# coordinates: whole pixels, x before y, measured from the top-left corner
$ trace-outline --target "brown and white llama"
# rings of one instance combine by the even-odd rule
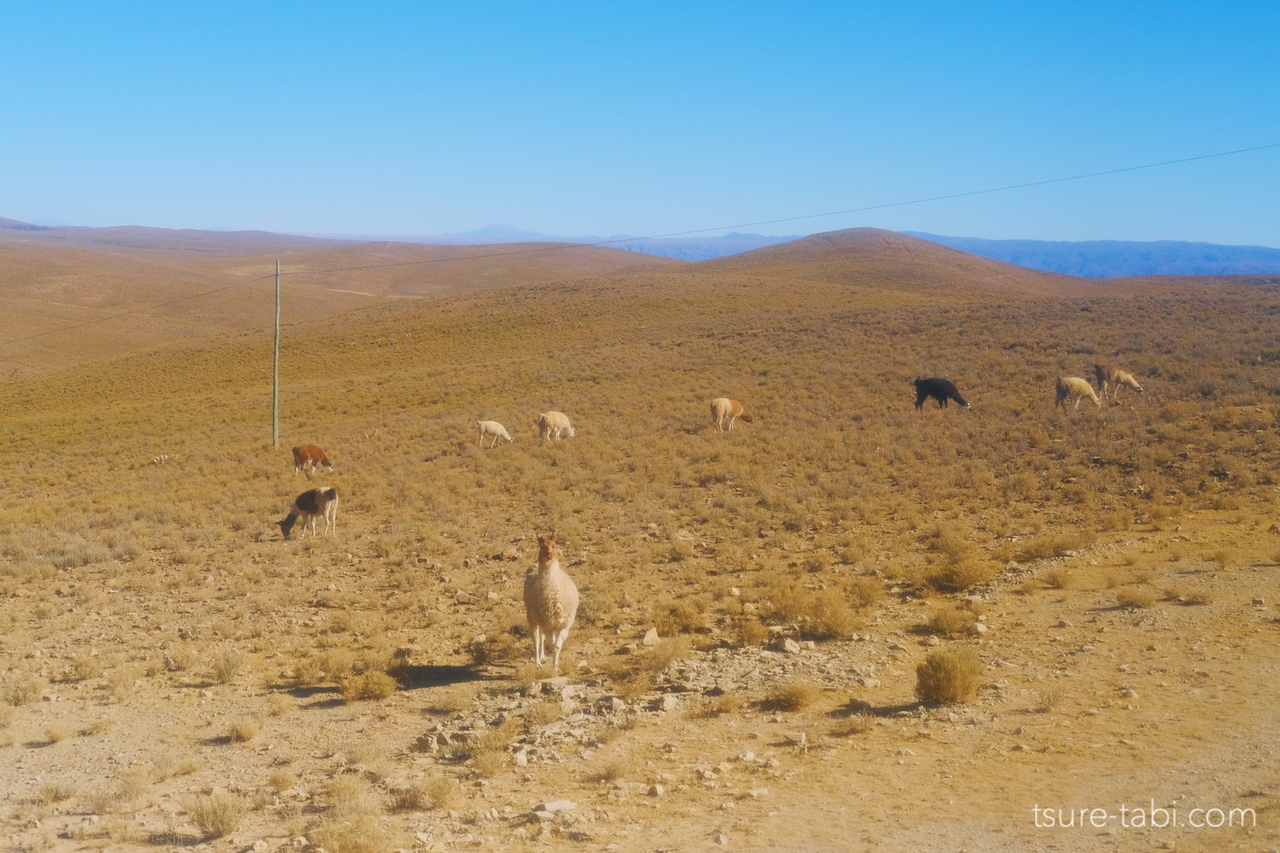
[[[295,464],[295,474],[304,473],[309,477],[310,473],[314,473],[318,465],[323,465],[332,473],[333,465],[323,450],[317,446],[311,445],[302,445],[304,446],[293,447],[292,451]]]
[[[1112,385],[1112,400],[1118,399],[1119,388],[1123,385],[1127,385],[1140,394],[1145,391],[1132,374],[1113,364],[1101,365],[1095,364],[1094,369],[1103,399],[1107,396],[1108,385]]]
[[[735,421],[739,419],[749,423],[753,422],[753,417],[746,412],[742,403],[735,399],[722,397],[711,400],[711,419],[712,425],[722,432],[731,430]]]
[[[544,537],[538,534],[539,552],[537,569],[528,573],[525,580],[524,599],[529,630],[533,639],[535,664],[541,666],[547,655],[546,644],[550,643],[553,650],[553,670],[558,675],[558,661],[562,647],[574,622],[579,602],[578,590],[572,579],[561,570],[556,549],[556,530]]]
[[[284,539],[288,540],[296,523],[301,522],[301,531],[298,538],[304,538],[307,525],[310,521],[313,539],[316,535],[317,518],[323,517],[325,521],[324,535],[328,535],[331,531],[336,535],[336,518],[338,506],[338,495],[334,487],[319,487],[302,493],[295,499],[286,518],[276,523],[281,528]]]
[[[1065,410],[1065,402],[1069,397],[1075,400],[1074,410],[1078,410],[1080,402],[1084,397],[1090,399],[1101,408],[1101,404],[1093,388],[1085,379],[1078,377],[1068,377],[1058,376],[1056,380],[1056,394],[1055,407],[1062,406]]]

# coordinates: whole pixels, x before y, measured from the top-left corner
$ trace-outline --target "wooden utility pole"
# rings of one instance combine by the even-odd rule
[[[276,449],[280,446],[279,441],[278,415],[279,405],[279,368],[280,330],[280,264],[277,259],[275,274],[275,325],[273,371],[273,445]]]

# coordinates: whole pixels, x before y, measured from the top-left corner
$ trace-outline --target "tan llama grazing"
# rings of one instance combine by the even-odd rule
[[[1121,385],[1127,385],[1140,394],[1144,393],[1144,390],[1132,374],[1112,364],[1100,365],[1095,364],[1094,369],[1103,398],[1107,396],[1108,385],[1112,386],[1112,399],[1117,401]]]
[[[713,399],[711,403],[711,423],[720,432],[731,430],[733,425],[739,418],[748,423],[754,422],[752,416],[746,412],[741,401],[724,397]]]
[[[554,650],[553,669],[557,675],[559,655],[575,619],[579,601],[578,591],[572,579],[561,570],[556,549],[556,530],[544,537],[538,534],[539,551],[537,571],[528,573],[525,580],[524,598],[529,629],[533,639],[535,664],[541,666],[546,658],[546,642],[550,642]]]
[[[1069,397],[1075,400],[1074,409],[1078,410],[1081,399],[1088,397],[1098,406],[1102,406],[1093,388],[1085,379],[1078,377],[1066,377],[1058,376],[1056,382],[1056,396],[1055,407],[1060,406],[1065,407],[1065,402]]]

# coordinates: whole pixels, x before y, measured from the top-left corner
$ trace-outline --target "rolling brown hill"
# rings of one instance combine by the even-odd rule
[[[720,272],[834,282],[938,295],[952,295],[966,289],[1041,295],[1080,296],[1107,292],[1107,286],[1096,281],[1036,271],[972,255],[900,233],[870,228],[858,228],[813,235],[794,241],[705,262],[698,267]]]
[[[390,243],[351,244],[257,233],[176,232],[159,229],[51,229],[31,231],[0,228],[0,376],[15,376],[167,346],[218,333],[270,332],[274,309],[274,264],[282,261],[282,321],[312,320],[368,306],[372,298],[417,297],[440,292],[579,280],[584,277],[678,266],[683,262],[600,247],[529,245],[466,247]]]

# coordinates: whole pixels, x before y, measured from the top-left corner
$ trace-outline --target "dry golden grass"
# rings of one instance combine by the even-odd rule
[[[569,784],[576,759],[513,767],[509,744],[568,716],[557,697],[511,716],[512,728],[430,756],[405,733],[447,727],[551,673],[529,666],[530,640],[515,631],[533,529],[560,528],[566,569],[583,589],[583,605],[560,667],[573,683],[634,699],[677,677],[685,657],[757,656],[772,624],[826,644],[794,661],[863,653],[978,585],[997,600],[1027,572],[1026,591],[1055,585],[1057,592],[994,604],[982,653],[1017,659],[1015,611],[1098,606],[1086,558],[1067,555],[1125,538],[1127,551],[1155,549],[1105,583],[1124,596],[1145,571],[1212,601],[1211,575],[1249,570],[1253,544],[1173,536],[1201,512],[1232,512],[1261,537],[1278,506],[1274,333],[1264,321],[1276,308],[1275,288],[1246,282],[1090,283],[1028,274],[931,250],[913,256],[909,239],[854,233],[752,259],[589,277],[496,280],[410,302],[325,293],[370,284],[328,276],[292,293],[282,355],[282,449],[270,448],[266,303],[238,300],[209,326],[255,332],[168,344],[189,314],[139,352],[128,333],[91,342],[119,358],[85,361],[91,341],[65,356],[83,365],[1,383],[0,627],[5,633],[1,720],[13,743],[32,741],[70,707],[81,727],[110,708],[117,725],[95,732],[92,747],[118,751],[163,707],[173,729],[146,729],[177,756],[147,782],[180,798],[229,777],[263,779],[283,753],[311,804],[264,805],[253,816],[275,836],[301,835],[329,850],[396,847],[420,808],[454,798],[463,813],[530,797]],[[651,745],[680,740],[685,755],[707,731],[739,744],[773,685],[681,705],[713,713],[650,715],[631,704],[599,739],[621,753],[637,743],[637,775]],[[1052,377],[1113,353],[1144,379],[1148,394],[1087,416],[1052,409]],[[273,521],[312,482],[334,484],[343,496],[338,536],[283,543]],[[914,411],[911,378],[946,367],[975,408]],[[758,419],[723,436],[707,428],[706,400],[724,392],[742,398]],[[287,447],[305,441],[326,447],[337,468],[308,480],[293,475]],[[548,407],[565,410],[579,427],[576,438],[540,444],[531,418]],[[248,748],[208,749],[239,716],[274,715]],[[474,419],[504,421],[516,442],[483,453],[475,446]],[[1048,704],[1013,668],[999,671],[1021,712]],[[347,809],[323,781],[361,777],[365,805]],[[869,699],[884,706],[910,702],[910,683],[890,675]],[[375,762],[350,764],[348,740],[388,738]],[[668,792],[663,821],[699,805],[696,791]],[[945,669],[924,690],[943,702],[964,680]],[[376,293],[431,289],[441,282],[384,277]],[[665,639],[658,648],[614,655],[654,624]],[[124,779],[107,793],[81,796],[125,812]],[[75,751],[0,749],[46,763]],[[406,689],[390,695],[364,688],[394,674]],[[896,666],[907,673],[925,652],[910,642]],[[787,713],[821,725],[823,701]],[[170,771],[188,755],[203,756],[189,779]],[[1179,618],[1209,618],[1228,607],[1181,608]],[[425,791],[423,761],[450,794]],[[303,253],[299,266],[345,256]],[[209,274],[244,278],[229,261]],[[844,642],[854,632],[875,635],[867,646]],[[1102,605],[1097,618],[1136,621]],[[793,784],[769,781],[776,800]],[[1160,562],[1180,548],[1177,570]]]
[[[235,831],[248,811],[248,807],[244,800],[236,795],[219,792],[195,797],[186,803],[186,809],[192,821],[207,838],[221,838]]]
[[[816,702],[822,694],[821,688],[814,684],[805,681],[793,680],[779,685],[770,691],[766,697],[763,704],[765,708],[778,711],[793,712],[804,710]]]

